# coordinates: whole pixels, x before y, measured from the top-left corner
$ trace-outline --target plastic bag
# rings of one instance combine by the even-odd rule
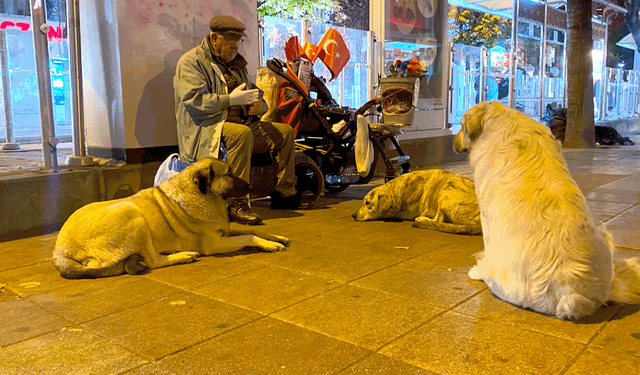
[[[257,72],[256,81],[256,86],[264,92],[264,99],[268,107],[268,111],[262,116],[261,120],[267,122],[273,122],[275,111],[278,105],[277,100],[277,96],[278,90],[283,83],[284,79],[277,75],[277,74],[267,67],[260,67]]]
[[[369,136],[369,122],[368,118],[358,114],[357,121],[357,130],[355,144],[355,151],[356,167],[359,174],[363,177],[368,175],[372,167],[372,164],[374,160],[374,148]]]
[[[169,156],[160,166],[155,176],[154,181],[154,186],[158,186],[158,185],[176,175],[190,165],[190,164],[179,161],[179,154],[175,153]]]

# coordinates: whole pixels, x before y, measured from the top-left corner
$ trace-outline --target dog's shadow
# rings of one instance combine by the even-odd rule
[[[328,193],[318,198],[314,204],[308,210],[318,210],[327,209],[340,203],[353,200],[358,200],[362,199],[349,196],[344,196],[338,195],[342,193]]]
[[[592,315],[575,320],[570,320],[572,323],[585,325],[594,324],[600,324],[609,321],[613,321],[622,319],[628,316],[634,315],[640,311],[640,305],[627,305],[615,302],[610,302],[600,307],[600,308]],[[544,316],[555,319],[558,319],[551,315],[541,313],[528,308],[524,308],[503,300],[498,297],[490,291],[489,291],[492,296],[497,299],[523,311],[525,311]],[[639,340],[640,338],[640,333],[637,333]]]
[[[327,209],[340,203],[355,200],[362,200],[368,192],[379,185],[371,183],[366,185],[359,185],[349,186],[346,190],[338,192],[326,192],[315,200],[311,205],[307,205],[303,204],[297,211],[289,210],[270,210],[270,200],[261,198],[256,199],[252,199],[251,204],[252,208],[264,219],[289,218],[304,216],[304,211],[310,211]]]
[[[245,248],[231,252],[226,253],[214,254],[210,256],[213,258],[225,258],[239,256],[244,255],[248,255],[260,253],[268,253],[268,252],[257,247],[245,247]],[[200,258],[199,256],[195,261],[200,261],[201,256]]]
[[[251,208],[264,220],[283,218],[292,218],[304,216],[303,213],[297,212],[294,210],[286,210],[282,209],[274,210],[270,209],[270,200],[252,200],[251,204]]]
[[[576,324],[600,324],[609,321],[613,321],[622,319],[628,316],[633,315],[639,311],[640,311],[640,306],[626,305],[614,302],[610,302],[600,307],[593,315],[573,321]],[[630,308],[623,308],[626,306]]]
[[[326,209],[343,202],[358,200],[362,200],[371,190],[381,185],[380,181],[376,181],[379,183],[373,182],[367,184],[359,185],[357,184],[351,185],[343,191],[335,192],[326,191],[323,195],[319,197],[310,209],[312,210],[321,209]]]

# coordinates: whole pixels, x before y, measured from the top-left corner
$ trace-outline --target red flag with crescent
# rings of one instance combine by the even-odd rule
[[[350,58],[350,53],[342,37],[338,31],[332,28],[328,28],[318,45],[318,50],[317,57],[323,61],[332,74],[332,79],[337,77]]]
[[[306,55],[306,58],[313,63],[317,57],[319,51],[319,47],[309,42],[306,42],[303,49],[303,55]]]
[[[285,53],[288,61],[294,61],[298,59],[299,59],[302,47],[301,47],[299,42],[298,40],[298,36],[292,36],[285,44]]]

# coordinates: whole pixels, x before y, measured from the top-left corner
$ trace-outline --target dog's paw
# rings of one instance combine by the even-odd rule
[[[273,242],[278,242],[286,246],[289,246],[290,244],[290,240],[287,238],[282,236],[276,235],[272,235],[278,240]]]
[[[124,268],[126,273],[133,275],[141,274],[147,271],[149,267],[142,256],[138,254],[134,254],[126,258]]]
[[[414,219],[414,221],[412,224],[413,227],[425,229],[436,229],[435,223],[436,223],[434,219],[424,216],[419,216]]]
[[[280,243],[286,246],[290,246],[290,241],[287,237],[272,234],[262,233],[256,233],[255,235],[260,238],[267,241],[276,242]]]
[[[262,249],[268,252],[276,252],[285,251],[286,247],[284,244],[278,242],[261,239],[258,245],[261,249]]]
[[[183,251],[185,252],[181,252],[174,254],[172,254],[178,256],[175,258],[179,258],[181,264],[182,263],[187,263],[195,261],[199,255],[199,253],[198,252],[188,251]]]
[[[478,270],[478,266],[474,266],[469,270],[468,275],[469,277],[474,280],[482,280],[482,276],[481,276],[479,271]]]
[[[199,254],[198,252],[188,251],[183,251],[167,255],[167,264],[165,265],[170,265],[188,263],[195,261]]]
[[[275,242],[271,242],[274,244],[268,249],[265,250],[272,252],[277,252],[284,251],[286,250],[286,246],[283,244]]]

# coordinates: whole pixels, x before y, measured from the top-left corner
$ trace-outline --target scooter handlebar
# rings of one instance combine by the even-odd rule
[[[283,70],[286,65],[281,60],[277,59],[273,58],[275,59],[271,59],[267,60],[267,67],[276,73],[278,73],[282,74]]]
[[[359,108],[358,108],[355,113],[357,115],[355,116],[364,114],[371,107],[375,105],[379,105],[382,99],[378,98],[373,98],[364,104]]]

